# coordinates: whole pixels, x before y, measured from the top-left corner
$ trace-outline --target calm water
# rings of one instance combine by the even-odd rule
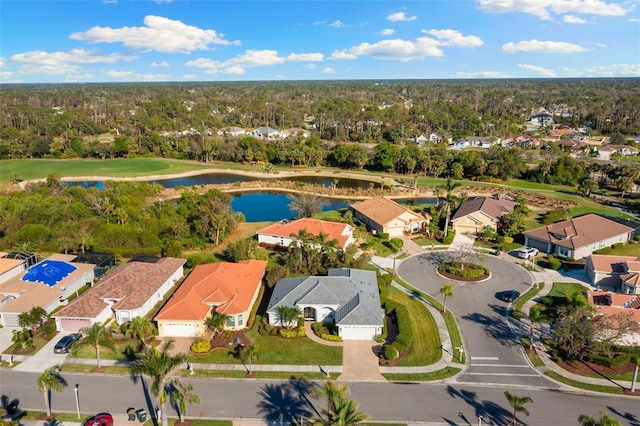
[[[289,207],[293,195],[273,192],[257,192],[255,193],[245,193],[233,195],[231,206],[232,210],[242,212],[245,216],[247,222],[278,221],[284,219],[291,219],[296,217],[297,213],[290,210]],[[325,199],[327,204],[323,207],[323,211],[342,209],[347,207],[347,203],[343,200],[329,199]],[[435,204],[435,199],[431,198],[415,198],[416,203],[421,204]],[[395,201],[401,204],[406,203],[407,199],[399,199]]]
[[[338,178],[318,176],[297,176],[277,178],[275,176],[269,179],[240,175],[229,173],[217,173],[213,174],[206,174],[194,176],[169,179],[153,180],[147,182],[159,184],[165,188],[174,188],[182,186],[184,187],[202,185],[230,184],[238,182],[245,182],[265,180],[279,180],[298,181],[309,184],[314,184],[329,187],[336,181],[336,187],[343,188],[369,188],[373,182],[365,180],[346,178]],[[86,188],[93,187],[100,189],[104,188],[104,181],[82,181],[80,182],[67,182],[67,186],[74,186],[78,185]],[[378,186],[378,182],[372,184]]]
[[[296,213],[289,209],[292,194],[264,191],[262,192],[251,192],[236,194],[232,196],[231,208],[235,211],[242,212],[248,222],[277,221],[296,217]],[[156,180],[150,182],[159,184],[166,188],[173,188],[181,186],[188,186],[212,184],[224,184],[260,180],[252,177],[226,173],[219,173],[172,179]],[[301,176],[299,177],[280,178],[284,180],[292,180],[321,185],[329,187],[337,180],[336,186],[345,188],[370,188],[371,181],[343,178],[338,178],[315,176]],[[326,204],[323,208],[323,211],[347,208],[347,204],[344,200],[326,199]],[[93,187],[104,190],[104,181],[84,181],[82,182],[65,182],[69,186],[79,185],[86,188]],[[429,198],[416,198],[416,204],[435,204],[435,199]],[[406,203],[407,199],[395,200],[401,204]]]

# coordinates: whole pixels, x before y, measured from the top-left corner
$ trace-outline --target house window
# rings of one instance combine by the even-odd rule
[[[598,247],[599,248],[604,248],[605,246],[605,241],[603,240],[599,242]]]
[[[568,248],[560,246],[557,246],[557,254],[558,254],[565,257],[569,257],[570,255],[571,250]]]
[[[234,327],[235,325],[235,317],[233,316],[229,316],[227,320],[226,325],[228,327]]]
[[[130,321],[130,315],[128,311],[122,311],[121,314],[121,321],[122,323],[126,323],[126,322]]]
[[[238,326],[243,326],[244,322],[243,318],[243,314],[239,314],[238,317]]]

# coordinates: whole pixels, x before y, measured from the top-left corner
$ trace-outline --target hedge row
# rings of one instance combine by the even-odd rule
[[[211,345],[209,340],[203,339],[198,339],[200,340],[196,340],[191,346],[190,349],[192,352],[199,353],[204,353],[208,352],[211,348]]]
[[[393,301],[385,301],[385,308],[387,315],[395,311],[399,332],[392,344],[398,351],[400,353],[405,351],[413,341],[413,330],[411,324],[411,319],[405,306],[399,304]]]
[[[589,354],[587,357],[588,361],[600,365],[610,368],[618,366],[629,363],[631,360],[630,354],[620,354],[614,357],[609,357],[597,354]]]
[[[280,329],[278,333],[283,337],[286,338],[304,337],[306,335],[304,325],[303,327],[299,327],[292,329],[288,329],[284,328]]]
[[[441,266],[442,270],[447,273],[461,277],[469,278],[473,278],[489,274],[489,270],[481,265],[470,264],[468,263],[463,267],[461,263],[457,262],[453,262],[449,263],[446,263]]]

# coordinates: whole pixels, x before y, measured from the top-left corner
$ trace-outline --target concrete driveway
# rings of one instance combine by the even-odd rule
[[[343,372],[338,379],[340,381],[386,381],[380,373],[380,369],[377,355],[377,351],[380,347],[380,344],[371,340],[347,340],[343,342]]]
[[[489,279],[481,283],[455,282],[454,296],[447,299],[447,307],[456,317],[463,337],[465,353],[469,367],[465,374],[458,378],[458,382],[481,383],[492,383],[549,387],[551,383],[529,366],[515,333],[511,330],[507,315],[508,304],[497,298],[499,292],[513,288],[523,293],[529,289],[533,281],[530,273],[520,265],[489,255],[484,257],[478,262],[488,267],[492,274]],[[400,277],[422,291],[442,300],[439,291],[444,282],[453,282],[437,274],[436,266],[448,252],[433,252],[410,257],[404,260],[398,269]],[[456,348],[456,356],[460,352]]]

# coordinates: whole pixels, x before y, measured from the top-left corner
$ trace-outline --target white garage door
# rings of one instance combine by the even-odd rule
[[[363,326],[343,326],[339,328],[339,334],[343,340],[373,340],[375,333],[375,327]]]
[[[192,324],[164,324],[162,328],[163,336],[172,337],[197,337],[197,330],[196,325]]]
[[[91,319],[67,318],[61,318],[60,323],[62,331],[78,331],[82,329],[82,328],[86,328],[91,327]]]

